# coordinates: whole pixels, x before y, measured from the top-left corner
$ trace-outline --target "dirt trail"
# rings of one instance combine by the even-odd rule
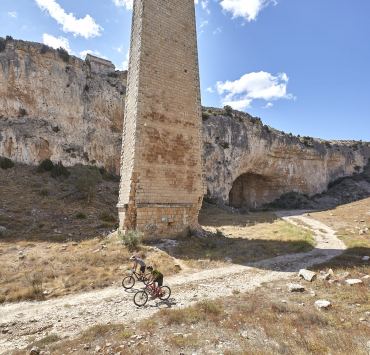
[[[301,268],[306,268],[316,264],[324,262],[342,253],[346,246],[335,236],[335,231],[324,224],[309,217],[301,211],[277,212],[278,216],[291,223],[296,224],[302,222],[314,232],[317,244],[315,249],[307,253],[291,254],[245,265],[231,265],[226,267],[194,273],[184,273],[165,279],[165,283],[172,287],[172,296],[169,302],[150,301],[146,306],[140,309],[134,306],[132,299],[135,291],[126,292],[119,286],[81,294],[67,296],[42,302],[24,302],[0,306],[0,353],[4,354],[15,348],[20,349],[28,345],[31,335],[34,340],[41,339],[49,334],[56,334],[61,337],[74,337],[95,324],[126,323],[139,320],[148,317],[161,308],[174,307],[184,307],[201,300],[231,295],[234,290],[249,291],[259,287],[262,283],[289,278]]]

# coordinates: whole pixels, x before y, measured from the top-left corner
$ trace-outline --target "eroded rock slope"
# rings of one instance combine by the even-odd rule
[[[115,173],[119,172],[122,124],[124,117],[124,99],[126,84],[126,72],[114,71],[110,63],[93,57],[85,61],[37,43],[0,39],[0,156],[8,157],[16,161],[34,165],[47,158],[70,166],[78,163],[104,166],[107,170]],[[292,136],[263,125],[260,119],[235,111],[231,112],[215,109],[203,109],[203,155],[208,199],[238,207],[256,208],[273,201],[285,193],[293,191],[311,196],[326,190],[330,182],[362,171],[370,156],[370,147],[368,143],[350,141],[332,142]]]

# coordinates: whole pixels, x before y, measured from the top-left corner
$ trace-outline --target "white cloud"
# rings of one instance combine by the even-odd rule
[[[114,4],[119,7],[123,7],[129,10],[131,10],[133,7],[133,0],[113,0]]]
[[[209,87],[205,90],[209,93],[214,93],[215,92],[213,88],[211,87]]]
[[[249,22],[255,20],[262,9],[270,4],[276,5],[278,1],[274,0],[221,0],[220,3],[221,7],[226,11],[231,13],[234,18],[238,17],[242,17]]]
[[[43,36],[43,43],[48,46],[53,48],[57,49],[61,47],[68,51],[70,53],[72,53],[69,43],[68,39],[63,37],[55,37],[46,33],[44,33]]]
[[[10,11],[6,14],[8,14],[8,16],[13,18],[17,18],[18,15],[16,11]]]
[[[269,102],[263,107],[266,109],[272,108],[274,106],[273,103]]]
[[[126,54],[125,59],[122,64],[122,68],[120,69],[124,70],[128,70],[129,60],[130,53],[128,49],[128,52]]]
[[[250,106],[254,100],[264,100],[269,102],[274,100],[283,99],[294,99],[293,95],[287,93],[287,86],[289,79],[286,73],[280,73],[275,76],[267,72],[261,71],[259,72],[254,72],[243,75],[240,79],[233,81],[217,82],[216,87],[219,94],[224,105],[229,105],[236,109],[244,109]],[[272,103],[270,103],[271,105],[267,104],[270,108]]]
[[[96,23],[94,19],[89,15],[87,15],[83,18],[77,19],[73,13],[66,13],[64,9],[54,0],[35,0],[40,9],[49,13],[49,15],[61,25],[64,32],[69,33],[73,33],[74,36],[80,36],[86,38],[86,39],[98,36],[100,36],[103,29],[100,25]]]

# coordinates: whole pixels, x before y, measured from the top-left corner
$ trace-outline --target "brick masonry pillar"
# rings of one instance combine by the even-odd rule
[[[198,228],[198,216],[203,197],[202,162],[201,158],[202,144],[200,91],[194,0],[135,0],[134,4],[127,92],[126,96],[121,165],[121,180],[118,207],[121,230],[140,230],[147,238],[156,237],[171,237],[187,233],[191,228]]]

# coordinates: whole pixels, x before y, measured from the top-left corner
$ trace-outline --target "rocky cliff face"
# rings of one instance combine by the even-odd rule
[[[327,189],[329,183],[341,177],[350,175],[362,171],[370,156],[370,144],[360,142],[330,142],[313,139],[309,137],[296,137],[273,129],[263,124],[260,120],[239,112],[234,112],[229,116],[225,116],[221,110],[210,109],[211,115],[207,115],[203,125],[204,149],[204,156],[207,186],[207,194],[209,198],[220,203],[225,203],[237,207],[256,208],[275,200],[283,194],[294,191],[306,194],[310,196],[322,192]]]
[[[110,63],[92,56],[86,62],[36,43],[0,39],[0,155],[28,164],[37,164],[46,157],[54,161],[61,161],[68,166],[78,163],[102,166],[112,172],[119,173],[122,127],[124,111],[124,98],[126,83],[126,73],[113,70]],[[207,197],[222,204],[229,204],[236,207],[257,207],[274,200],[285,193],[294,191],[311,195],[323,192],[331,181],[361,171],[370,157],[370,144],[358,142],[328,142],[291,136],[263,125],[260,120],[239,112],[226,113],[222,110],[206,109],[203,122],[203,156],[206,175]]]
[[[126,73],[112,70],[94,70],[97,66],[89,61],[83,61],[63,51],[57,51],[41,44],[0,39],[0,155],[29,164],[35,164],[46,158],[56,161],[60,161],[69,166],[77,163],[102,165],[113,171],[119,172],[120,136],[123,122]]]

